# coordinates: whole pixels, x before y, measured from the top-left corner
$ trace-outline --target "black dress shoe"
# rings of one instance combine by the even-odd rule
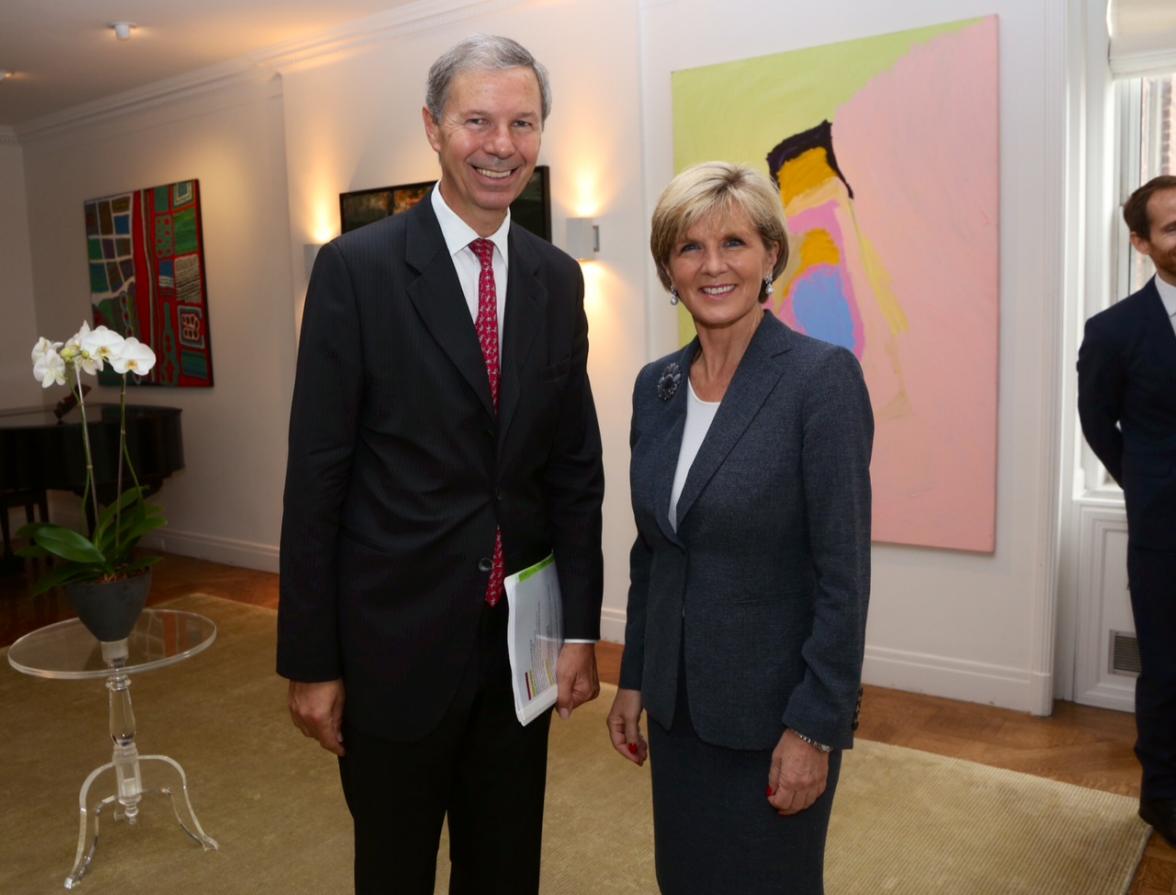
[[[1153,799],[1140,801],[1139,816],[1150,825],[1171,845],[1176,849],[1176,799]]]

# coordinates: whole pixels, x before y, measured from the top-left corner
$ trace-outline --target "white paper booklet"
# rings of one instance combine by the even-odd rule
[[[556,676],[557,661],[563,642],[562,607],[560,591],[553,554],[528,568],[507,577],[504,582],[509,608],[507,636],[516,714],[521,724],[526,725],[556,703],[558,690]]]

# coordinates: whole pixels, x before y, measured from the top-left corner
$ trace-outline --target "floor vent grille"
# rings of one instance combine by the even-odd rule
[[[1110,672],[1115,674],[1132,675],[1138,675],[1141,669],[1138,643],[1137,639],[1133,633],[1111,630],[1110,635]]]

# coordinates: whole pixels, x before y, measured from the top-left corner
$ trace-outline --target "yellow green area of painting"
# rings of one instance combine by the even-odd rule
[[[888,69],[915,46],[982,21],[971,19],[675,72],[671,74],[675,172],[698,162],[716,159],[746,163],[765,170],[765,155],[782,139],[833,117],[837,109],[873,78]]]
[[[766,154],[783,139],[835,116],[837,109],[875,77],[889,69],[915,46],[974,25],[983,19],[974,18],[883,35],[673,72],[671,76],[674,162],[675,173],[695,163],[718,159],[746,164],[766,173]],[[679,336],[683,343],[693,337],[693,324],[683,309],[679,315]]]

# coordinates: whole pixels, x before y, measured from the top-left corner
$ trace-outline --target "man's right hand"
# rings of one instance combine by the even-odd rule
[[[289,681],[288,707],[294,724],[305,736],[318,740],[323,749],[341,757],[344,753],[341,724],[344,704],[344,686],[341,679],[324,682],[307,682]]]

